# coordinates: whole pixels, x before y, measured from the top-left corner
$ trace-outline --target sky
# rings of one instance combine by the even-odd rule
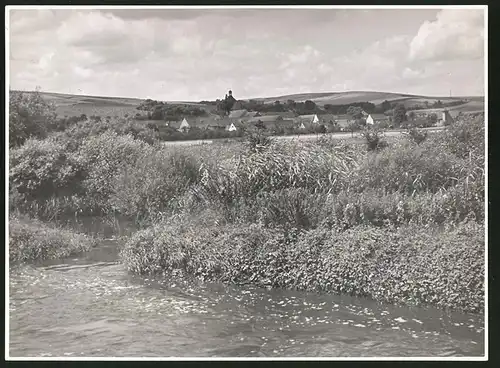
[[[9,32],[10,88],[20,90],[33,90],[38,86],[44,91],[91,95],[148,98],[169,101],[196,101],[221,99],[230,88],[236,98],[268,97],[308,92],[378,91],[437,96],[463,96],[484,96],[484,10],[464,9],[170,9],[46,9],[42,9],[10,9],[7,27]]]

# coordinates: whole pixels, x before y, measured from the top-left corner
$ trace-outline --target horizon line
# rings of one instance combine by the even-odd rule
[[[274,96],[243,98],[238,99],[241,100],[248,100],[279,99],[285,97],[297,95],[314,94],[331,94],[354,93],[368,92],[371,93],[383,93],[412,97],[422,97],[442,99],[448,99],[470,97],[479,98],[477,97],[485,98],[485,95],[460,95],[450,96],[414,94],[410,93],[374,90],[347,90],[343,91],[330,91],[308,92],[298,92]],[[150,97],[141,97],[101,95],[84,94],[57,92],[45,90],[39,90],[40,93],[64,95],[87,97],[107,98],[143,100],[154,99]],[[156,101],[172,102],[177,103],[201,103],[201,101],[207,101],[214,102],[218,99],[184,100],[157,100]],[[31,93],[36,92],[36,89],[31,90],[13,89],[9,89],[9,91],[24,92]]]

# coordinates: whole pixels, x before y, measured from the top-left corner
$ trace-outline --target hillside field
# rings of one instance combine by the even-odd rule
[[[484,111],[484,97],[430,97],[385,92],[359,91],[351,92],[319,93],[307,93],[265,98],[259,98],[253,99],[268,103],[278,100],[283,103],[290,99],[299,102],[307,100],[314,101],[317,105],[322,106],[326,104],[341,105],[363,102],[370,102],[374,104],[379,104],[386,100],[392,102],[402,102],[407,109],[416,104],[421,104],[427,101],[431,104],[440,100],[444,103],[466,99],[470,101],[462,105],[447,108],[455,113],[464,112],[473,112]],[[42,92],[42,94],[46,100],[55,104],[58,115],[63,116],[78,116],[82,114],[104,116],[117,116],[122,117],[127,114],[132,116],[140,112],[135,108],[144,100],[137,98],[105,97],[76,95]],[[195,102],[166,101],[170,103],[189,105],[195,105],[212,113],[214,107]],[[440,109],[427,109],[422,111],[440,111]]]

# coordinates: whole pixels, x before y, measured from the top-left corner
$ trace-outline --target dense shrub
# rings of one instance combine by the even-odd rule
[[[438,144],[448,151],[453,153],[461,158],[468,158],[472,156],[478,159],[484,159],[485,149],[485,128],[484,119],[473,117],[464,117],[448,126],[444,132],[440,134],[437,134],[433,143]]]
[[[251,132],[245,136],[245,143],[246,147],[250,153],[255,153],[262,152],[272,144],[272,139],[268,136],[264,134],[257,132]]]
[[[410,127],[406,133],[409,140],[417,144],[418,145],[425,141],[428,135],[427,131],[422,130],[415,127]]]
[[[431,228],[407,227],[397,231],[379,228],[359,227],[343,232],[321,228],[307,232],[289,230],[267,229],[257,225],[252,225],[195,229],[188,227],[160,225],[137,233],[127,242],[122,253],[123,260],[130,271],[142,274],[169,273],[180,269],[185,274],[205,280],[239,283],[251,283],[256,285],[309,290],[339,292],[371,297],[378,300],[410,304],[431,304],[476,312],[484,309],[484,227],[469,223],[440,232]]]
[[[21,145],[30,137],[39,138],[44,138],[47,134],[48,127],[56,121],[55,106],[45,101],[38,91],[29,93],[16,91],[9,91],[9,147],[13,147]]]
[[[114,190],[112,184],[119,172],[129,166],[133,166],[139,158],[154,152],[154,148],[144,142],[132,138],[132,136],[121,136],[113,132],[106,132],[100,135],[91,137],[84,140],[76,155],[79,164],[86,168],[85,177],[82,184],[87,199],[92,207],[104,212],[112,211],[109,199]]]
[[[90,118],[89,119],[76,123],[65,130],[62,136],[75,142],[80,142],[87,137],[99,135],[107,131],[113,132],[119,135],[129,135],[136,139],[141,140],[151,145],[159,141],[160,136],[158,131],[148,128],[147,124],[142,123],[131,119],[119,119],[115,118],[107,120],[97,120]]]
[[[56,140],[50,139],[41,140],[35,139],[29,139],[21,147],[10,150],[9,161],[9,180],[11,189],[25,200],[45,199],[55,195],[63,195],[69,192],[77,194],[80,190],[80,181],[82,177],[82,171],[84,168],[80,162],[68,151],[66,146]]]
[[[375,127],[367,127],[362,130],[360,134],[364,138],[366,145],[368,151],[373,151],[380,150],[387,147],[387,142],[383,138],[383,131]]]
[[[349,178],[357,164],[355,158],[355,152],[343,146],[333,147],[327,151],[319,147],[310,145],[295,150],[286,148],[280,145],[272,145],[265,151],[253,154],[240,156],[238,163],[235,170],[227,170],[215,167],[207,167],[203,173],[202,184],[203,188],[208,194],[227,202],[227,198],[240,197],[253,197],[259,192],[279,190],[289,188],[303,188],[313,192],[332,192],[337,191],[349,184]]]
[[[110,183],[110,205],[115,211],[127,216],[140,218],[154,216],[159,213],[171,210],[176,198],[180,197],[187,191],[190,186],[199,181],[199,164],[193,157],[164,149],[151,152],[143,152],[132,165],[124,165],[119,168],[116,175]]]
[[[415,146],[403,141],[394,144],[392,148],[370,155],[362,162],[358,171],[355,186],[360,191],[370,188],[376,188],[391,192],[397,191],[410,194],[416,192],[428,191],[435,192],[441,189],[445,189],[455,184],[460,176],[462,162],[454,155],[438,147],[428,146]]]
[[[88,251],[96,244],[95,240],[85,235],[62,229],[49,226],[40,222],[24,218],[19,218],[12,216],[9,219],[9,258],[11,262],[23,262],[68,257],[75,254]]]

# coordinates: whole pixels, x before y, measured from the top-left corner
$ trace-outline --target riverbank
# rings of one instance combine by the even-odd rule
[[[310,291],[339,293],[371,298],[378,301],[416,306],[431,305],[441,308],[481,314],[484,308],[484,226],[473,223],[465,223],[448,229],[426,228],[408,226],[397,229],[388,229],[365,226],[358,226],[344,232],[323,228],[298,232],[267,228],[257,225],[250,225],[203,228],[188,228],[180,226],[161,225],[136,233],[126,244],[122,252],[122,257],[128,270],[134,273],[151,275],[162,274],[168,277],[193,277],[199,280],[237,284],[252,284],[256,286]]]
[[[42,222],[24,217],[10,216],[9,221],[9,259],[11,263],[28,262],[62,258],[89,251],[97,244],[96,239],[87,235],[69,230],[55,227]]]

